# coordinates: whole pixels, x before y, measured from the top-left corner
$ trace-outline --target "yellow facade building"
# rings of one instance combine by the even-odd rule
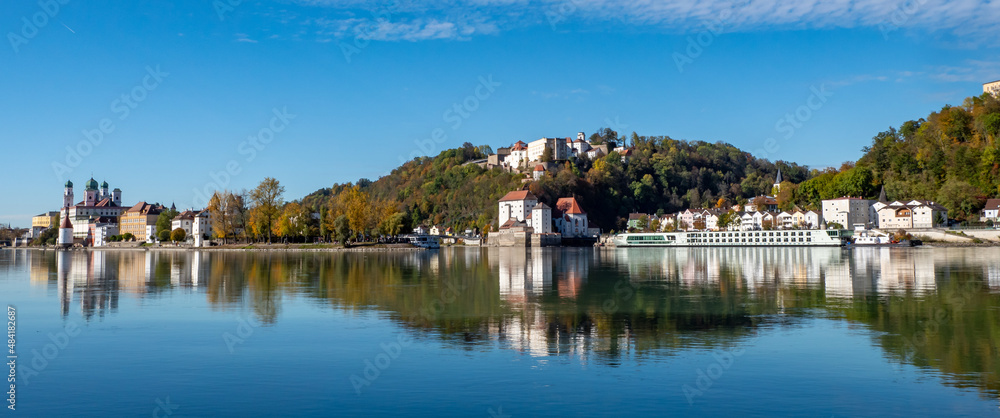
[[[49,228],[56,223],[56,219],[60,216],[58,211],[52,211],[32,217],[32,228]]]
[[[150,230],[149,226],[153,226],[154,231],[158,216],[164,208],[155,206],[144,202],[139,203],[123,212],[119,220],[119,233],[123,235],[129,233],[135,236],[136,240],[145,241],[148,237],[146,232]]]

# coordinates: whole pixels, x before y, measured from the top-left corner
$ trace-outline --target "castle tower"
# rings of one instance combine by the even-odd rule
[[[74,199],[73,184],[71,181],[67,181],[65,185],[64,191],[63,208],[67,208],[74,205]]]
[[[121,206],[121,189],[117,188],[115,188],[112,192],[112,199],[114,203],[118,206]]]
[[[577,140],[584,141],[586,140],[585,133],[583,132],[578,132],[577,136]]]

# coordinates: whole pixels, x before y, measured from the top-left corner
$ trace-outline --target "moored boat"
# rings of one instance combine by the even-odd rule
[[[616,235],[612,240],[615,246],[620,247],[729,247],[756,246],[844,246],[848,236],[843,230],[773,230],[771,231],[704,231],[649,233],[625,233]]]

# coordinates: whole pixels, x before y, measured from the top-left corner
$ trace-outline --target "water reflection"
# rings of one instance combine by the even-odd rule
[[[61,314],[68,317],[76,307],[87,320],[115,315],[121,298],[166,298],[178,292],[201,294],[214,310],[249,309],[264,324],[277,324],[283,305],[297,299],[336,310],[379,312],[420,335],[469,349],[494,344],[538,357],[561,356],[614,365],[626,359],[663,358],[691,348],[726,348],[750,343],[753,336],[776,327],[803,327],[818,316],[859,324],[872,331],[872,343],[893,360],[937,370],[954,386],[976,388],[994,398],[1000,393],[1000,295],[1000,248],[892,248],[870,249],[809,248],[561,249],[518,249],[504,248],[392,253],[328,253],[185,251],[104,251],[70,252],[6,251],[0,255],[7,266],[27,266],[32,285],[55,290]]]

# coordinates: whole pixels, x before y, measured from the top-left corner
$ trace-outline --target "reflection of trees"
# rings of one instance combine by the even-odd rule
[[[985,394],[996,396],[1000,393],[1000,315],[996,314],[1000,302],[1000,294],[990,293],[982,274],[965,271],[939,275],[938,292],[919,296],[910,293],[881,298],[853,299],[838,309],[846,319],[863,323],[880,332],[873,337],[878,345],[893,359],[923,368],[932,368],[943,372],[946,383],[958,387],[975,387]]]
[[[146,298],[164,296],[174,289],[203,287],[210,306],[216,309],[249,307],[261,323],[277,322],[283,297],[303,295],[312,302],[350,311],[379,311],[404,326],[465,347],[494,340],[507,347],[540,355],[592,356],[598,361],[615,365],[623,358],[661,356],[693,347],[716,349],[738,344],[777,321],[794,325],[822,310],[877,331],[873,341],[894,360],[941,371],[949,385],[975,388],[994,396],[1000,392],[1000,295],[987,287],[1000,285],[1000,270],[986,265],[992,259],[955,250],[920,252],[858,251],[845,258],[839,250],[756,249],[648,251],[534,250],[526,252],[468,249],[401,253],[192,252],[184,251],[32,252],[26,261],[33,285],[56,286],[64,315],[73,297],[79,300],[85,318],[115,310],[119,292]]]

